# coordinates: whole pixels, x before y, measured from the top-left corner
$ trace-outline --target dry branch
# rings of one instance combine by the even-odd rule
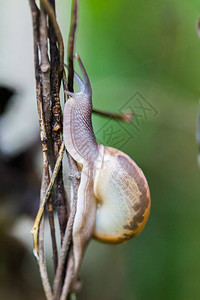
[[[48,14],[49,17],[52,23],[52,25],[54,29],[57,39],[58,44],[59,44],[60,62],[60,66],[59,70],[61,74],[62,74],[64,62],[64,45],[62,35],[59,26],[57,22],[53,8],[49,2],[48,0],[41,0],[42,5]]]
[[[100,110],[95,109],[93,108],[92,112],[96,114],[100,115],[104,117],[110,117],[117,120],[123,121],[129,123],[133,120],[133,114],[129,112],[125,113],[118,113],[120,114],[115,113],[107,112]]]
[[[43,172],[41,188],[41,198],[42,198],[49,183],[48,163],[47,146],[47,138],[43,111],[42,98],[42,92],[40,78],[39,56],[38,51],[38,46],[40,37],[40,33],[39,26],[41,16],[38,8],[33,0],[30,0],[30,3],[32,15],[33,28],[34,44],[34,56],[35,68],[36,90],[36,94],[38,109],[40,129],[40,135],[42,144],[43,152]],[[44,221],[42,221],[41,224],[39,240],[39,258],[38,262],[43,286],[47,299],[53,299],[53,296],[51,288],[48,277],[45,259],[44,252],[44,246],[43,242],[44,238]]]
[[[51,167],[52,171],[58,155],[61,143],[62,120],[62,116],[60,102],[60,94],[59,96],[62,74],[60,71],[60,54],[59,50],[57,46],[57,39],[58,37],[55,30],[55,23],[57,23],[55,15],[55,0],[50,1],[54,13],[49,21],[49,30],[50,52],[50,59],[51,69],[50,76],[51,98],[52,126],[51,131],[53,151],[53,164]],[[69,213],[68,203],[65,192],[64,187],[62,169],[62,164],[56,178],[55,185],[55,196],[59,223],[61,236],[61,243],[65,232],[67,222],[67,218]],[[48,16],[50,13],[48,9]],[[63,41],[60,43],[63,44]],[[64,53],[61,54],[64,56]]]
[[[75,37],[77,25],[78,11],[78,2],[77,0],[73,0],[72,11],[72,16],[71,21],[72,19],[71,25],[69,38],[68,51],[68,65],[69,69],[68,76],[68,88],[70,92],[73,92],[73,88],[74,72],[74,65],[73,61],[74,55]]]

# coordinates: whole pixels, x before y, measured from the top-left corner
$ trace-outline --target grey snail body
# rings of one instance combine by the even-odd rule
[[[63,119],[63,134],[66,149],[70,154],[82,167],[80,185],[78,191],[77,208],[73,228],[73,243],[75,268],[75,273],[78,271],[83,253],[84,249],[91,238],[92,237],[104,242],[113,243],[118,243],[126,241],[134,237],[140,233],[144,227],[149,216],[151,203],[149,187],[143,172],[129,156],[116,149],[97,144],[93,130],[91,118],[92,110],[92,91],[87,74],[80,58],[78,58],[83,77],[83,82],[75,72],[75,77],[80,87],[80,93],[74,93],[66,92],[71,96],[65,103]]]

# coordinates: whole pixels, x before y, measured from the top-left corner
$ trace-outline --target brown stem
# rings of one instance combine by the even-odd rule
[[[64,150],[64,142],[62,142],[59,152],[58,158],[55,165],[50,182],[45,192],[45,194],[43,198],[40,199],[42,200],[40,206],[40,207],[37,214],[32,231],[31,232],[33,235],[34,246],[34,250],[36,253],[36,254],[38,253],[37,240],[38,235],[39,227],[44,211],[45,206],[50,196],[52,188],[54,184],[58,173],[60,168],[63,156]]]
[[[54,269],[54,273],[56,273],[57,266],[58,262],[58,257],[57,246],[55,230],[54,216],[54,212],[52,203],[52,199],[50,196],[48,203],[47,202],[48,210],[48,214],[50,229],[51,239],[52,243],[53,257]]]
[[[58,153],[60,148],[61,142],[60,136],[62,127],[61,124],[62,115],[61,111],[59,91],[60,91],[61,77],[62,73],[59,73],[60,57],[56,42],[57,42],[56,28],[55,28],[53,23],[50,18],[49,23],[49,33],[50,45],[51,67],[51,98],[52,106],[51,104],[52,118],[52,136],[54,159],[54,164],[58,156]],[[66,227],[69,208],[68,207],[68,203],[65,192],[64,187],[62,169],[62,164],[56,179],[55,189],[57,210],[59,223],[61,236],[61,242],[62,242]],[[55,15],[55,1],[51,0],[50,2],[54,11],[54,17]]]
[[[102,115],[100,116],[107,117],[111,117],[115,119],[129,123],[133,120],[133,114],[128,112],[126,113],[120,113],[120,114],[108,112],[103,111],[96,109],[93,108],[92,112],[95,114]]]
[[[43,153],[43,173],[41,189],[41,198],[42,200],[44,196],[49,182],[49,172],[48,155],[47,138],[44,119],[43,109],[42,107],[40,85],[39,84],[38,94],[40,94],[37,98],[38,100],[38,110],[40,125],[40,129],[42,145]],[[40,223],[39,240],[39,260],[38,260],[41,277],[43,286],[47,299],[53,299],[53,297],[49,281],[48,276],[45,259],[44,254],[44,221]]]
[[[64,45],[62,35],[58,24],[55,15],[54,10],[52,6],[48,1],[49,0],[41,0],[42,5],[47,13],[52,23],[53,28],[54,28],[57,39],[59,46],[60,59],[60,63],[59,70],[60,74],[62,74],[64,62]]]
[[[61,33],[57,23],[54,10],[55,6],[54,0],[41,0],[41,12],[37,7],[34,0],[30,0],[33,20],[34,34],[34,50],[35,70],[37,97],[38,109],[40,124],[40,131],[43,153],[43,174],[41,190],[41,196],[42,202],[36,220],[37,226],[33,230],[35,244],[37,248],[37,233],[39,230],[39,257],[38,261],[43,285],[47,299],[58,299],[61,293],[67,296],[68,292],[67,286],[69,287],[73,279],[73,255],[70,261],[70,274],[66,273],[67,264],[66,259],[72,244],[72,232],[74,220],[76,212],[77,198],[77,194],[79,183],[79,178],[73,174],[79,174],[76,163],[67,152],[73,189],[73,198],[71,211],[65,232],[66,219],[67,215],[65,203],[64,204],[65,210],[62,211],[63,216],[59,217],[59,222],[62,218],[62,228],[63,242],[61,248],[60,257],[54,281],[54,295],[52,292],[48,277],[44,252],[44,221],[40,221],[43,215],[45,205],[50,195],[53,184],[56,178],[56,199],[59,203],[61,197],[63,202],[64,196],[64,190],[62,178],[62,172],[57,172],[61,169],[61,164],[64,147],[64,143],[61,144],[60,137],[61,129],[61,114],[59,94],[60,86],[62,75],[64,55],[64,47]],[[74,46],[77,18],[77,0],[74,0],[69,46],[69,63],[70,67],[68,84],[73,91],[73,64]],[[56,270],[57,262],[57,251],[52,203],[48,201],[49,214],[54,260],[54,267]],[[51,182],[49,176],[49,163],[52,168],[52,161],[56,162],[57,169],[54,169]],[[49,18],[50,61],[48,55],[48,38],[47,15]],[[67,82],[64,80],[65,89],[67,89]],[[38,52],[40,49],[40,66]],[[66,285],[62,293],[63,283]],[[50,159],[53,152],[54,160]],[[53,151],[51,151],[52,143],[53,140]],[[63,276],[67,276],[65,282]],[[52,102],[52,107],[49,106]]]
[[[44,254],[44,217],[41,222],[39,238],[39,262],[38,260],[40,272],[43,286],[47,300],[53,300],[53,295],[49,281],[47,274],[47,270],[46,265]]]
[[[72,14],[69,38],[68,49],[68,65],[69,69],[68,76],[68,88],[70,92],[73,92],[73,88],[74,72],[74,66],[73,61],[74,53],[75,37],[77,24],[78,12],[78,2],[79,1],[75,0],[72,3]]]
[[[50,65],[48,55],[47,33],[47,30],[46,15],[43,9],[41,9],[40,16],[40,44],[41,62],[40,67],[41,73],[42,95],[42,108],[44,116],[44,125],[46,132],[45,140],[42,142],[47,144],[47,151],[50,147],[50,118],[51,114],[50,105],[51,98],[50,97]]]
[[[69,259],[68,268],[67,266],[66,274],[63,287],[62,293],[60,299],[61,300],[66,300],[68,295],[69,295],[71,285],[74,278],[74,263],[73,250],[73,246],[71,250],[70,249]]]
[[[70,245],[72,238],[72,232],[77,205],[77,195],[79,183],[79,178],[75,175],[78,174],[78,170],[76,164],[70,155],[68,153],[68,159],[69,165],[71,172],[70,176],[72,181],[73,191],[73,202],[72,206],[71,211],[67,225],[63,242],[60,253],[60,257],[56,274],[54,281],[54,294],[56,299],[57,299],[60,290],[64,268],[67,255]],[[73,279],[73,276],[70,276],[70,284]]]
[[[51,101],[51,95],[50,90],[51,92],[50,69],[50,64],[48,56],[48,44],[47,39],[48,33],[47,24],[47,20],[43,5],[43,1],[41,1],[42,6],[41,10],[40,33],[40,39],[41,61],[41,69],[42,73],[41,78],[43,89],[43,107],[45,115],[45,126],[47,133],[47,138],[49,159],[52,170],[53,168],[52,149],[52,139],[51,130],[52,126],[51,117],[51,109],[50,105]],[[52,203],[51,198],[49,200],[48,211],[51,236],[53,252],[54,267],[55,273],[56,271],[58,258],[56,241],[54,221],[54,216]]]
[[[34,43],[34,59],[35,73],[36,87],[36,91],[37,91],[40,79],[39,64],[38,48],[39,38],[39,25],[38,27],[39,22],[39,18],[40,12],[34,0],[29,0],[32,16],[33,33]]]
[[[58,262],[58,255],[56,239],[55,231],[54,218],[54,211],[53,207],[52,202],[50,204],[48,200],[48,211],[50,228],[52,244],[53,253],[54,269],[54,273],[56,273],[57,266]],[[50,69],[50,79],[51,95],[51,99],[53,98],[52,95],[52,86],[54,82],[52,76],[54,65],[52,62],[53,57],[59,57],[57,48],[56,46],[56,51],[53,51],[53,56],[52,53],[52,43],[53,43],[55,39],[55,36],[54,31],[52,34],[52,26],[50,21],[49,23],[49,31],[50,49],[50,53],[51,57],[50,64],[51,68]],[[50,162],[51,170],[53,169],[54,161],[55,159],[54,160]],[[54,1],[50,1],[50,3],[52,4],[53,10],[55,6],[55,5]],[[56,66],[59,66],[59,59],[57,59],[57,63]],[[53,141],[52,141],[54,145],[54,143],[53,136],[51,135]],[[54,159],[55,157],[55,152],[53,151],[54,153],[53,152]],[[53,115],[52,106],[51,108],[51,112]],[[51,124],[53,124],[54,120],[53,121],[52,119]],[[58,185],[56,185],[55,190],[57,186]],[[53,102],[52,99],[51,102]]]
[[[54,291],[55,299],[57,299],[61,292],[62,297],[66,295],[68,297],[69,287],[74,277],[73,271],[71,268],[71,264],[73,267],[73,258],[69,261],[70,265],[66,265],[66,260],[72,241],[72,231],[76,212],[77,202],[77,196],[79,184],[79,178],[73,174],[78,174],[78,169],[76,163],[70,155],[66,152],[67,154],[72,183],[73,191],[72,207],[68,221],[66,230],[61,249],[59,262],[56,275],[54,281]],[[68,63],[69,67],[68,74],[68,87],[65,76],[65,72],[63,72],[63,86],[65,91],[69,89],[69,91],[73,92],[73,85],[74,69],[73,64],[74,50],[76,29],[77,25],[78,7],[78,1],[74,0],[72,3],[72,14],[69,40],[68,47]],[[64,289],[62,292],[61,281],[63,285],[63,275],[65,276],[64,285]],[[64,92],[65,102],[66,100],[66,95]],[[66,266],[66,272],[63,271]]]
[[[48,183],[49,178],[48,167],[47,143],[47,139],[44,121],[44,117],[42,103],[42,94],[40,78],[39,56],[38,51],[38,47],[40,36],[39,25],[40,15],[39,10],[34,0],[29,0],[32,14],[33,29],[34,43],[34,55],[35,69],[36,89],[36,93],[38,109],[40,129],[40,134],[42,143],[43,151],[43,173],[41,189],[41,200],[45,193]],[[44,256],[44,222],[41,223],[39,238],[39,260],[38,260],[41,277],[43,286],[47,299],[53,299],[51,288],[48,277],[45,259]]]

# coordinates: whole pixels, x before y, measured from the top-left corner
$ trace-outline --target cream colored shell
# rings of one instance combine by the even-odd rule
[[[99,166],[97,168],[95,178],[94,193],[97,199],[97,206],[96,223],[94,235],[95,238],[101,241],[111,243],[119,243],[131,239],[140,233],[146,224],[150,211],[150,206],[151,204],[149,187],[143,172],[129,156],[114,148],[99,146],[104,148],[104,154],[100,150],[101,155],[98,159],[100,162],[102,159],[101,165],[97,162]]]

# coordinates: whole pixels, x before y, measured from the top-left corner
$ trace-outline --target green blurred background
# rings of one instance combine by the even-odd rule
[[[76,49],[84,61],[91,79],[93,90],[93,102],[95,107],[111,111],[118,111],[134,93],[139,92],[149,101],[158,112],[155,117],[150,113],[147,120],[140,119],[140,132],[133,131],[133,138],[121,149],[131,156],[144,171],[150,186],[152,201],[152,208],[148,223],[140,236],[126,244],[115,246],[109,246],[93,242],[88,249],[84,263],[83,270],[84,287],[82,293],[83,299],[200,299],[200,240],[199,236],[200,228],[200,180],[197,159],[196,131],[200,82],[200,43],[196,31],[196,23],[200,13],[200,1],[160,1],[156,0],[150,1],[94,1],[80,2],[78,33]],[[106,121],[98,117],[93,117],[94,127],[97,131]],[[130,129],[132,125],[126,125],[126,130]]]
[[[200,41],[196,32],[196,23],[200,13],[200,2],[187,0],[166,1],[156,0],[148,1],[142,0],[126,1],[96,1],[80,1],[76,46],[76,50],[80,55],[87,69],[93,89],[93,104],[95,108],[117,112],[132,99],[137,102],[136,92],[145,106],[153,108],[132,123],[126,125],[96,116],[93,117],[94,128],[98,138],[102,141],[102,129],[108,124],[117,131],[118,148],[130,155],[143,170],[151,189],[152,207],[148,222],[143,232],[135,239],[125,244],[112,246],[92,241],[87,250],[82,268],[83,288],[78,299],[96,300],[125,299],[129,300],[158,299],[200,299],[200,200],[200,183],[197,153],[196,133],[200,87]],[[69,6],[62,0],[58,5],[58,14],[66,44],[69,21]],[[109,139],[108,146],[115,146],[116,140]],[[125,144],[121,142],[126,134],[128,138]],[[134,128],[137,120],[139,129]],[[77,64],[76,69],[80,73]]]

